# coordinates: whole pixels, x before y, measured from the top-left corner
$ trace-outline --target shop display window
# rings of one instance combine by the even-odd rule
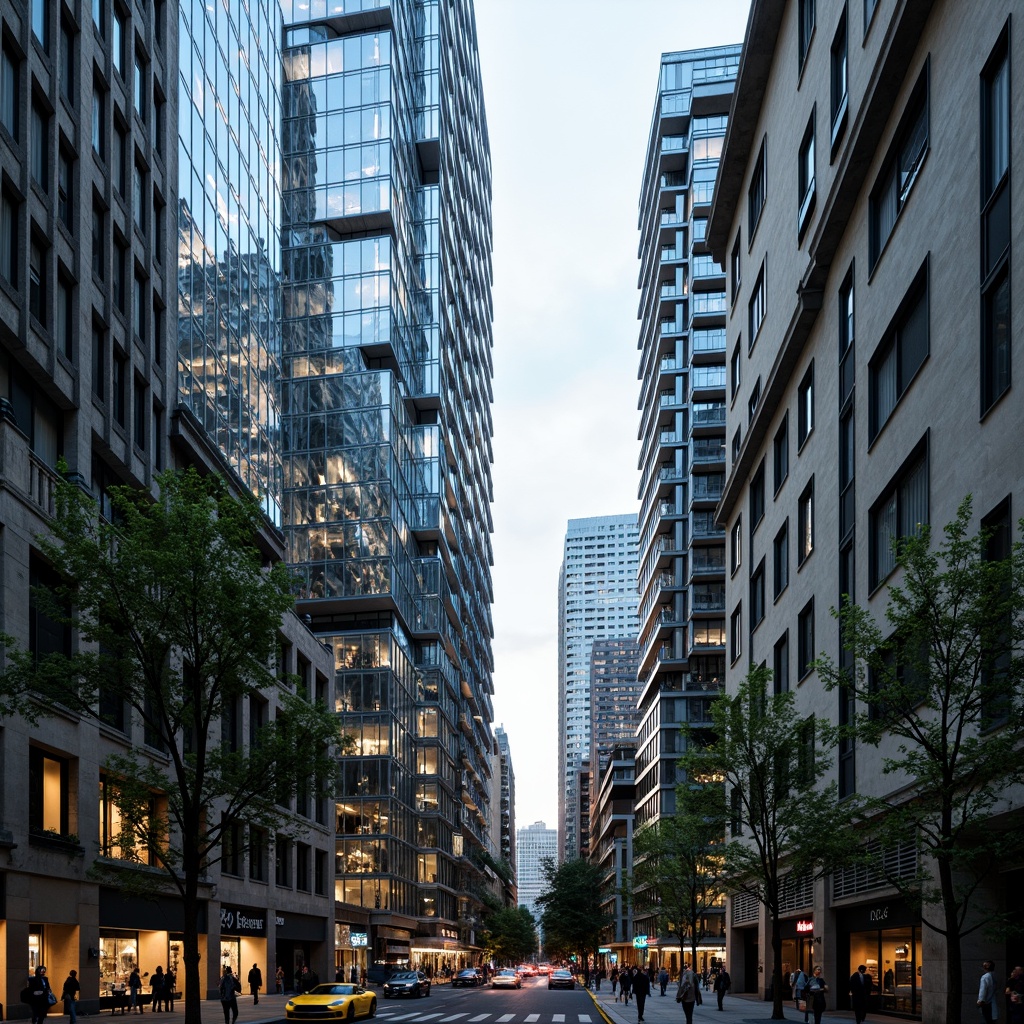
[[[865,964],[874,984],[870,1005],[872,1010],[917,1016],[921,1013],[921,934],[919,928],[907,927],[879,931],[859,932],[850,934],[850,959],[848,975],[852,975],[860,964]]]
[[[99,949],[100,989],[102,993],[112,987],[121,987],[125,986],[132,971],[138,964],[138,933],[103,930],[99,938]]]

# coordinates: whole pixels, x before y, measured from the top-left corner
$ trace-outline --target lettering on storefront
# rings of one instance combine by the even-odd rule
[[[240,907],[222,906],[220,916],[221,933],[231,935],[266,935],[266,919],[262,912]]]
[[[799,934],[805,934],[812,933],[814,927],[813,920],[798,920],[796,923],[796,932]]]
[[[872,909],[869,912],[869,920],[873,923],[879,923],[887,921],[889,914],[889,908],[887,904],[886,906]]]

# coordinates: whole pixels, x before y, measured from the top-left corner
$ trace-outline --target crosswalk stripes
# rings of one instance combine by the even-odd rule
[[[539,1014],[534,1013],[526,1016],[525,1020],[526,1024],[535,1024],[540,1018]]]
[[[512,1024],[516,1022],[520,1024],[585,1024],[592,1024],[592,1015],[583,1013],[575,1014],[556,1013],[550,1015],[537,1013],[523,1014],[508,1013],[499,1015],[488,1013],[481,1013],[470,1017],[467,1011],[444,1016],[442,1012],[424,1013],[416,1011],[396,1014],[390,1006],[379,1010],[377,1017],[388,1024],[403,1022],[407,1024],[425,1024],[432,1021],[436,1024],[453,1024],[458,1021],[462,1024]]]
[[[455,1021],[463,1017],[469,1016],[467,1012],[462,1012],[442,1018],[441,1024],[447,1024],[450,1022]]]
[[[515,1014],[505,1014],[497,1017],[497,1024],[507,1024],[511,1021],[515,1019]]]
[[[553,1024],[564,1024],[565,1018],[565,1014],[553,1014],[552,1019]]]

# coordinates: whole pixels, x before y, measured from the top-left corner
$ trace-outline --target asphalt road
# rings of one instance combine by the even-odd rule
[[[521,989],[492,989],[489,985],[475,988],[453,988],[449,985],[433,986],[429,997],[384,1000],[378,988],[378,1019],[413,1024],[530,1024],[602,1024],[602,1018],[589,995],[581,988],[572,991],[565,989],[548,990],[546,978],[524,978]]]

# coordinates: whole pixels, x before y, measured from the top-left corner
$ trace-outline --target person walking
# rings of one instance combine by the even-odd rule
[[[1008,1024],[1024,1024],[1024,968],[1016,965],[1010,973],[1005,990],[1008,1002]]]
[[[632,988],[632,969],[627,966],[619,976],[619,985],[624,1004],[628,1004]]]
[[[71,969],[68,976],[63,985],[62,995],[65,1005],[65,1011],[68,1015],[70,1024],[76,1024],[77,1018],[77,1009],[76,1005],[81,988],[80,984],[77,977],[77,970]]]
[[[137,966],[132,969],[129,978],[128,985],[130,997],[130,1003],[129,1008],[132,1013],[136,1012],[143,1013],[142,999],[141,995],[143,983]]]
[[[285,975],[283,968],[279,965],[276,970],[275,976],[276,990],[278,994],[283,994],[283,987]]]
[[[805,1024],[808,1020],[808,1015],[807,1004],[805,1000],[805,992],[808,981],[807,975],[802,968],[798,968],[793,974],[791,978],[795,1009],[800,1010],[802,1001],[804,1005],[803,1011]]]
[[[248,973],[247,979],[253,999],[253,1005],[258,1005],[259,1001],[259,992],[263,985],[263,980],[261,970],[255,962]],[[338,972],[339,976],[336,980],[344,981],[342,968],[339,967]]]
[[[869,1004],[869,999],[873,986],[873,979],[867,972],[866,965],[861,964],[850,978],[849,987],[851,998],[851,1007],[854,1011],[856,1024],[863,1024],[867,1015]]]
[[[685,1017],[686,1024],[692,1024],[694,1006],[698,996],[698,987],[699,981],[698,976],[686,965],[681,974],[677,988],[676,1001],[682,1004]]]
[[[32,1024],[42,1024],[48,1014],[50,1007],[56,1003],[56,998],[48,980],[46,966],[40,965],[35,968],[34,974],[29,977],[26,987],[22,994],[22,999],[30,1005]]]
[[[615,1001],[618,1002],[618,998],[619,998],[617,989],[619,978],[619,971],[617,965],[612,968],[610,976],[612,993]]]
[[[170,1012],[174,1012],[174,1003],[176,994],[175,990],[176,984],[176,976],[169,965],[164,976],[164,984],[165,1008]]]
[[[658,975],[658,981],[660,988],[660,994],[663,998],[666,994],[666,991],[669,980],[669,976],[668,972],[664,966],[662,966]]]
[[[980,1010],[982,1021],[988,1024],[998,1019],[998,1008],[996,1000],[996,987],[994,973],[994,962],[987,960],[983,962],[983,973],[980,980],[977,1004]]]
[[[723,1003],[726,992],[731,988],[731,978],[724,966],[718,972],[715,981],[714,988],[717,998],[718,1008],[719,1012],[724,1010]]]
[[[233,974],[231,966],[225,966],[223,976],[219,984],[219,993],[224,1015],[225,1024],[235,1024],[238,1014],[237,993],[241,992],[241,983]]]
[[[814,1016],[814,1024],[821,1024],[822,1015],[826,1007],[826,995],[829,990],[820,966],[815,966],[806,990],[807,1005]]]
[[[152,1000],[151,1004],[152,1012],[161,1012],[162,1009],[166,1009],[165,1002],[165,978],[162,966],[157,966],[151,978],[150,985],[151,983]]]
[[[651,989],[651,983],[649,973],[639,969],[632,980],[632,991],[635,998],[637,1009],[637,1024],[643,1024],[646,1000],[650,993]]]

